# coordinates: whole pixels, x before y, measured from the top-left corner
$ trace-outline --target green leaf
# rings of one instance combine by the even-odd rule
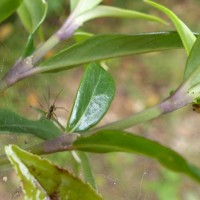
[[[98,200],[102,199],[90,186],[84,183],[79,179],[75,177],[66,170],[54,165],[47,160],[41,158],[26,151],[25,151],[14,145],[10,145],[5,148],[6,153],[8,157],[15,169],[23,184],[23,191],[25,195],[25,199],[40,199],[38,200],[47,199],[73,200],[77,199]]]
[[[191,51],[186,64],[184,76],[185,80],[183,87],[187,90],[188,94],[193,97],[193,102],[197,102],[199,101],[200,93],[200,60],[199,56],[200,46],[200,37],[198,37]]]
[[[76,16],[82,15],[84,13],[88,12],[88,11],[93,9],[94,8],[103,1],[101,0],[89,0],[87,1],[83,0],[79,0],[77,1],[71,1],[71,7],[76,14]]]
[[[93,34],[88,32],[76,31],[74,35],[73,36],[76,42],[80,43],[80,42],[84,41],[93,36],[95,35]]]
[[[200,47],[200,38],[199,36],[194,44],[192,49],[187,60],[187,61],[184,74],[184,79],[186,79],[199,68],[200,68],[200,59],[199,55]]]
[[[73,11],[77,4],[77,2],[80,0],[70,0],[70,10]]]
[[[95,61],[103,60],[117,57],[150,52],[159,51],[170,49],[182,48],[183,46],[179,36],[176,32],[156,32],[154,33],[136,34],[130,35],[132,34],[121,34],[101,35],[92,37],[85,41],[77,44],[69,48],[65,49],[53,57],[42,63],[39,67],[38,71],[43,72],[64,70],[69,69],[73,66]]]
[[[144,0],[146,3],[160,10],[168,16],[174,24],[180,36],[185,48],[188,55],[189,55],[191,49],[196,39],[196,38],[193,33],[178,17],[169,9],[161,5],[149,0]]]
[[[44,20],[45,15],[47,11],[47,3],[43,0],[36,0],[32,1],[28,0],[23,0],[23,2],[20,7],[19,7],[17,11],[20,18],[23,24],[29,33],[31,33],[36,29],[37,29],[40,24],[41,24],[41,20]]]
[[[56,126],[52,121],[45,119],[47,118],[42,118],[36,121],[29,120],[24,118],[9,110],[5,109],[0,109],[0,134],[2,133],[23,134],[31,134],[43,139],[48,139],[53,138],[57,136],[62,134],[62,133]]]
[[[23,24],[30,34],[26,45],[25,51],[23,55],[25,57],[29,55],[33,52],[33,39],[36,32],[43,22],[46,16],[47,12],[47,5],[46,1],[42,0],[36,0],[32,1],[28,0],[23,0],[23,2],[17,11],[20,18]]]
[[[131,10],[124,9],[108,6],[98,6],[93,9],[92,9],[76,18],[76,22],[79,24],[81,24],[87,21],[95,18],[104,17],[109,17],[126,18],[136,18],[151,21],[158,22],[166,24],[166,22],[160,18],[155,16],[150,15],[135,11]]]
[[[154,141],[138,136],[132,134],[124,131],[112,130],[104,130],[87,137],[82,137],[78,139],[74,142],[73,147],[76,150],[99,153],[116,152],[121,152],[138,153],[153,158],[157,160],[165,167],[171,170],[188,175],[200,182],[200,169],[197,168],[189,163],[181,156],[177,153],[171,149],[164,146]]]
[[[100,121],[107,111],[111,103],[114,96],[115,90],[114,82],[112,78],[100,65],[95,63],[88,64],[88,66],[79,86],[74,104],[68,123],[67,128],[69,132],[80,132],[86,130],[95,125]]]
[[[19,7],[22,1],[23,0],[1,0],[0,3],[0,22],[1,22],[11,15],[11,14],[15,12],[18,7]]]
[[[97,190],[97,188],[94,177],[92,171],[92,170],[87,154],[83,152],[77,152],[81,162],[80,165],[82,166],[84,177],[85,182],[89,184],[96,190]]]

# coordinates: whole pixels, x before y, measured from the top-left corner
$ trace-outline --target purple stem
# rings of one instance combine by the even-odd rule
[[[73,143],[79,136],[79,134],[73,133],[74,134],[65,133],[64,134],[58,137],[43,142],[34,146],[30,147],[27,150],[31,152],[31,153],[38,154],[47,154],[64,151],[68,151],[73,150]]]
[[[169,97],[160,103],[158,106],[161,110],[162,114],[165,114],[174,111],[187,105],[193,102],[193,98],[192,96],[188,94],[188,84],[186,83],[180,86],[173,95]]]
[[[156,118],[162,115],[176,110],[190,103],[192,103],[193,99],[194,98],[187,93],[188,87],[187,89],[187,84],[184,84],[172,95],[160,103],[156,105],[142,111],[138,113],[134,113],[134,114],[128,117],[100,127],[92,129],[91,130],[86,132],[85,134],[90,135],[98,131],[106,129],[112,129],[123,130],[134,126],[138,124],[146,122]]]
[[[74,33],[76,29],[77,30],[80,26],[80,25],[73,23],[70,24],[69,23],[67,27],[64,27],[64,25],[61,29],[56,32],[56,34],[60,41],[70,38]]]
[[[31,152],[31,153],[40,155],[43,154],[47,154],[64,151],[69,151],[74,150],[73,143],[79,136],[80,135],[75,133],[71,134],[65,133],[64,134],[56,138],[49,140],[43,142],[34,146],[30,147],[24,150]],[[5,165],[9,163],[9,161],[6,155],[0,155],[0,166]]]
[[[23,60],[19,59],[13,66],[9,71],[0,81],[0,91],[2,91],[11,86],[20,80],[28,77],[32,75],[37,73],[38,72],[38,68],[34,67],[32,61],[32,57],[27,57],[27,58]]]
[[[74,22],[74,18],[75,12],[73,12],[66,21],[60,29],[53,35],[39,48],[30,56],[23,59],[19,59],[13,66],[10,70],[0,81],[0,91],[2,91],[14,84],[18,81],[22,79],[26,78],[32,75],[40,72],[35,65],[36,63],[42,59],[44,55],[60,42],[65,39],[67,39],[72,36],[75,31],[80,25],[79,25]]]

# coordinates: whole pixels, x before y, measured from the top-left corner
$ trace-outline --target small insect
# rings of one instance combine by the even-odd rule
[[[55,104],[58,97],[62,91],[62,90],[57,94],[54,100],[53,104],[50,105],[49,101],[50,97],[50,89],[48,95],[48,101],[44,95],[44,97],[46,102],[48,106],[48,110],[45,115],[47,119],[50,119],[48,120],[55,118],[56,118],[57,121],[57,117],[55,113],[56,109],[60,107],[56,107]]]
[[[55,112],[57,108],[58,109],[65,109],[63,110],[67,111],[66,109],[62,107],[58,107],[55,105],[57,100],[57,99],[61,93],[63,89],[61,90],[60,90],[58,94],[56,96],[52,104],[50,104],[50,89],[48,92],[48,98],[46,98],[45,94],[44,97],[45,101],[48,106],[48,107],[47,111],[40,109],[37,108],[32,106],[33,108],[41,113],[49,120],[53,120],[57,122],[59,125],[58,119]],[[42,104],[39,105],[43,108]]]
[[[192,104],[193,110],[194,111],[198,113],[200,113],[200,104],[197,104],[194,103]]]

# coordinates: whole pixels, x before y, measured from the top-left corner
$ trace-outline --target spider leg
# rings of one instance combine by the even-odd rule
[[[29,107],[35,110],[41,114],[46,116],[46,114],[47,112],[39,108],[32,106]]]
[[[53,112],[52,115],[52,119],[56,121],[57,122],[58,122],[58,118],[56,114]]]
[[[67,112],[69,112],[66,108],[62,107],[54,107],[57,109],[62,109],[66,111]]]
[[[61,93],[63,90],[62,88],[56,96],[54,100],[53,104],[54,106],[58,97]]]
[[[44,106],[39,102],[38,102],[40,107],[43,109],[44,109]]]
[[[49,102],[46,97],[47,96],[43,95],[45,101],[48,107],[48,111],[49,110],[50,106]]]
[[[64,131],[65,131],[65,127],[59,122],[56,114],[54,113],[51,114],[53,115],[52,118],[57,125]]]
[[[50,103],[50,87],[48,87],[48,97],[47,101],[48,99],[48,104],[51,104]],[[50,106],[51,105],[49,105],[49,106]]]

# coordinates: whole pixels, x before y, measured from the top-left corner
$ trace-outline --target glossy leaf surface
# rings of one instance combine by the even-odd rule
[[[74,142],[74,149],[91,152],[103,153],[110,152],[122,152],[137,153],[145,155],[153,158],[157,160],[165,167],[171,170],[188,175],[200,182],[200,169],[199,169],[187,162],[184,158],[174,151],[154,141],[138,136],[132,134],[127,132],[114,130],[107,130],[98,132],[90,136],[81,138]]]
[[[9,110],[5,109],[0,109],[0,134],[2,133],[23,134],[31,134],[37,137],[44,139],[48,139],[53,138],[59,135],[61,135],[61,131],[56,127],[52,121],[48,120],[45,118],[35,121],[29,120],[24,118]]]
[[[82,79],[77,93],[76,98],[68,124],[67,128],[69,132],[80,132],[86,130],[95,125],[99,122],[107,111],[111,103],[114,96],[115,90],[114,82],[112,78],[100,65],[95,63],[88,64],[88,66]]]
[[[54,165],[47,160],[41,158],[26,151],[25,151],[14,145],[10,145],[5,148],[8,157],[15,169],[23,184],[23,191],[26,199],[39,199],[37,200],[48,199],[73,200],[77,199],[100,200],[101,198],[90,186],[84,183],[79,179],[75,177],[66,170]]]
[[[22,1],[23,0],[1,0],[0,3],[0,22],[1,22],[11,15],[11,14],[15,12],[18,7],[19,7]]]
[[[179,36],[177,32],[158,32],[156,33],[136,34],[132,35],[125,34],[103,35],[95,36],[81,43],[75,45],[62,51],[53,57],[47,60],[46,62],[42,63],[39,69],[42,72],[61,70],[68,69],[73,66],[85,63],[113,58],[130,55],[150,52],[161,51],[165,50],[170,49],[182,48],[183,46]]]
[[[25,57],[31,54],[33,50],[33,38],[36,32],[44,20],[46,16],[47,12],[47,3],[43,0],[36,0],[32,1],[28,0],[24,0],[18,10],[18,14],[23,24],[27,30],[30,34],[28,38],[24,54],[24,58]]]

